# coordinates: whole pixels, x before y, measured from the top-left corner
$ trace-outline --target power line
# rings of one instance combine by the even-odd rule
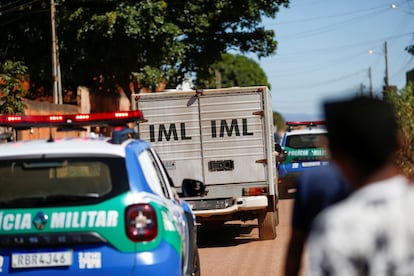
[[[366,73],[366,69],[364,69],[352,73],[340,76],[337,77],[332,79],[328,79],[323,81],[313,83],[309,83],[301,85],[295,86],[291,86],[283,88],[279,87],[279,89],[288,90],[290,90],[305,89],[310,87],[315,88],[313,87],[318,87],[330,84],[351,78],[354,78],[355,76],[362,75],[362,73]]]
[[[12,5],[14,5],[24,0],[20,0],[4,5],[0,5],[0,15],[3,15],[17,11],[22,11],[20,10],[29,7],[33,4],[37,2],[39,2],[42,0],[33,0],[29,2],[25,3],[19,4],[16,6],[11,7],[7,9],[5,7]],[[25,13],[26,11],[22,12]]]
[[[347,49],[358,46],[372,44],[379,44],[381,41],[381,45],[385,40],[388,41],[411,35],[414,35],[414,32],[405,32],[407,33],[398,34],[385,37],[376,39],[375,40],[367,41],[356,43],[351,44],[332,47],[327,48],[323,48],[308,50],[293,52],[286,54],[289,55],[295,55],[295,56],[302,53],[305,54],[321,52],[325,54],[328,51],[334,51],[336,52],[342,49]],[[365,51],[371,50],[372,46],[371,48],[367,48]]]
[[[332,24],[329,24],[315,29],[302,31],[294,34],[292,34],[284,38],[286,39],[298,37],[303,38],[310,37],[328,32],[333,31],[337,31],[339,27],[343,26],[347,26],[348,27],[352,24],[358,24],[363,20],[372,20],[371,16],[377,16],[382,13],[374,11],[376,12],[370,12],[370,13],[355,17]],[[382,12],[386,12],[389,8],[385,9],[383,9]]]
[[[269,25],[279,25],[292,24],[303,23],[307,22],[312,21],[322,20],[330,18],[336,18],[350,15],[354,15],[368,11],[371,13],[376,10],[379,10],[384,9],[384,5],[383,5],[375,7],[360,10],[356,10],[344,13],[341,13],[333,15],[322,16],[306,18],[298,20],[292,20],[288,21],[276,22]]]
[[[290,76],[301,75],[309,73],[313,73],[324,70],[327,68],[332,68],[328,65],[334,65],[341,64],[342,67],[346,63],[352,62],[359,58],[364,56],[368,56],[368,51],[377,47],[366,47],[365,49],[355,52],[333,59],[319,59],[319,61],[328,61],[323,63],[318,62],[318,66],[311,67],[307,69],[290,71],[284,69],[283,73],[274,71],[268,76],[288,77]],[[268,59],[264,59],[260,62],[263,64],[275,63],[284,58],[289,58],[291,64],[293,64],[292,56],[296,57],[299,63],[303,59],[298,55],[301,53],[307,56],[319,52],[321,52],[325,58],[327,51],[342,52],[338,50],[343,48],[350,49],[354,46],[366,44],[371,44],[371,42],[363,42],[363,43],[344,45],[344,46],[310,50],[306,51],[290,53],[288,55],[284,54],[280,54],[274,58]],[[412,36],[414,34],[411,32],[389,36],[383,39],[378,39],[374,41],[382,49],[384,41],[392,40],[403,37],[408,35]],[[385,56],[382,54],[377,56],[376,63],[370,65],[376,68],[380,61],[380,57]],[[381,44],[377,43],[381,40]]]

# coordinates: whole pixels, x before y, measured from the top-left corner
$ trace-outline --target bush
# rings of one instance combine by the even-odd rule
[[[412,179],[414,179],[414,83],[410,82],[405,89],[403,89],[397,93],[390,95],[390,100],[395,106],[397,115],[401,129],[402,137],[402,148],[397,152],[397,156],[395,157],[395,161],[397,165],[406,175]]]
[[[23,101],[23,98],[28,91],[23,86],[25,74],[28,68],[22,63],[24,62],[6,60],[1,66],[0,70],[0,98],[1,102],[0,107],[0,114],[24,114],[26,106]]]

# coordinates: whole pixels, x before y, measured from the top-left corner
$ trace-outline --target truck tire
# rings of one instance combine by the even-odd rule
[[[277,219],[277,211],[271,211],[267,212],[265,211],[260,214],[258,218],[259,232],[259,239],[264,240],[271,240],[275,239],[277,235],[276,231]]]

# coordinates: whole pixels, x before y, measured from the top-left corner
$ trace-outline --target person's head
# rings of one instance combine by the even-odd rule
[[[361,96],[346,100],[326,102],[324,106],[326,125],[328,131],[329,145],[330,150],[333,160],[344,162],[354,170],[358,170],[356,173],[363,178],[367,178],[390,161],[398,146],[398,125],[393,105],[383,100]]]

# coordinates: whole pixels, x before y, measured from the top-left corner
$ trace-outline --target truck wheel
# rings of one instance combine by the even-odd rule
[[[275,239],[277,234],[276,232],[276,228],[277,222],[276,224],[277,216],[276,211],[272,211],[268,212],[263,212],[259,215],[258,219],[259,229],[259,238],[262,240],[271,240]]]

